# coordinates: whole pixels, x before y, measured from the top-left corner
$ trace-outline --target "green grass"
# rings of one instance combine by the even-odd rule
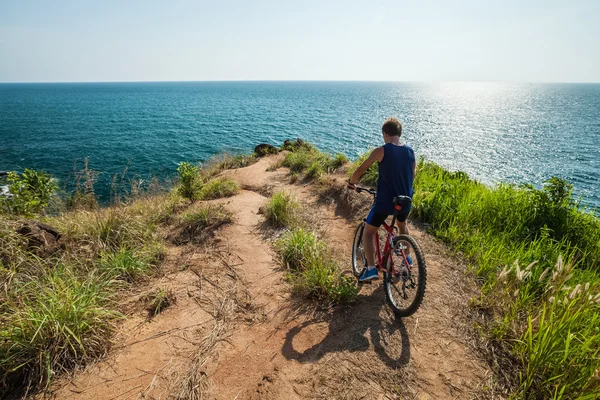
[[[297,200],[292,195],[283,191],[279,191],[272,195],[267,203],[261,209],[267,219],[276,227],[291,227],[298,223],[298,214],[300,206]]]
[[[276,246],[280,253],[283,261],[291,270],[300,271],[307,269],[310,265],[314,264],[314,260],[321,259],[326,249],[325,243],[320,240],[315,232],[301,228],[297,228],[286,232],[277,242]]]
[[[112,282],[101,279],[96,275],[78,276],[70,266],[57,265],[41,276],[18,275],[12,282],[0,319],[0,370],[5,385],[0,391],[10,389],[11,384],[48,383],[54,374],[71,368],[103,353],[107,349],[116,321],[121,315],[114,310]]]
[[[231,222],[232,214],[223,207],[223,205],[218,205],[206,204],[189,212],[183,213],[180,219],[180,224],[189,227],[194,227],[197,229],[204,229],[208,227],[219,226],[225,223]]]
[[[149,274],[152,270],[152,266],[141,256],[131,248],[123,247],[114,252],[104,252],[100,255],[99,266],[100,271],[115,279],[124,280],[130,282],[134,282],[141,276]]]
[[[241,168],[249,166],[258,161],[258,157],[253,154],[237,154],[221,153],[210,158],[200,171],[200,174],[204,180],[208,180],[214,177],[224,170]]]
[[[303,142],[303,145],[292,147],[292,151],[287,154],[283,160],[282,165],[289,168],[291,172],[296,174],[305,173],[307,178],[318,178],[325,173],[331,173],[335,171],[345,164],[348,160],[344,154],[339,153],[334,156],[322,152],[308,142]]]
[[[374,187],[376,186],[378,178],[378,162],[373,163],[361,177],[360,182],[366,185]],[[367,151],[360,156],[352,163],[348,169],[348,177],[350,177],[363,162],[367,159],[371,152],[372,151]]]
[[[353,301],[358,293],[353,279],[341,275],[339,267],[329,252],[325,243],[319,239],[315,232],[301,228],[294,228],[283,235],[275,245],[278,250],[284,263],[289,268],[289,278],[294,287],[295,291],[320,301],[339,303]]]
[[[541,190],[530,186],[501,185],[489,187],[469,179],[464,173],[446,171],[432,163],[421,161],[418,166],[415,190],[413,216],[431,224],[431,231],[475,262],[477,274],[483,278],[482,296],[478,305],[494,310],[496,316],[490,331],[521,360],[521,369],[516,398],[541,398],[576,399],[599,391],[597,372],[600,368],[600,330],[598,320],[600,305],[595,300],[600,290],[600,220],[587,210],[581,210],[571,195],[571,186],[557,178],[550,179]]]
[[[234,196],[240,192],[240,186],[238,182],[232,179],[224,177],[216,178],[209,181],[203,185],[199,193],[199,199],[204,200],[209,200],[221,198]]]

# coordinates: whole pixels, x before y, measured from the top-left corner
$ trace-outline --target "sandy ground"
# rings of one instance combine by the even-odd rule
[[[351,243],[355,225],[335,204],[319,201],[310,184],[290,184],[287,170],[266,171],[276,157],[267,157],[248,167],[223,172],[241,183],[244,190],[235,197],[218,200],[235,215],[233,223],[220,227],[210,249],[192,246],[170,246],[166,264],[167,273],[160,281],[149,283],[148,292],[158,287],[172,289],[178,303],[150,320],[141,312],[135,312],[122,324],[113,349],[105,358],[68,378],[56,382],[50,397],[60,399],[164,399],[170,397],[232,399],[400,399],[460,399],[493,398],[485,391],[493,376],[488,368],[470,349],[463,311],[475,292],[460,260],[450,255],[448,249],[414,224],[409,228],[426,255],[428,284],[423,305],[412,317],[396,320],[386,305],[381,283],[366,285],[361,289],[357,302],[348,306],[320,309],[291,292],[271,243],[273,233],[266,225],[259,209],[267,200],[266,195],[279,187],[289,191],[314,215],[318,215],[322,233],[346,268],[350,268]]]

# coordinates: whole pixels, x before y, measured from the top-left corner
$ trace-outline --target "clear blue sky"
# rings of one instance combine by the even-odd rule
[[[282,0],[278,1],[198,0],[96,0],[39,0],[0,0],[0,82],[29,81],[139,81],[172,80],[390,80],[394,81],[485,80],[544,82],[600,82],[600,0],[533,0],[375,1]]]

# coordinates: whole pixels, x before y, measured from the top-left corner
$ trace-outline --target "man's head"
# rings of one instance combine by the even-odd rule
[[[389,118],[383,123],[382,128],[382,132],[384,135],[391,136],[396,136],[400,137],[402,134],[402,126],[399,120],[395,118]]]

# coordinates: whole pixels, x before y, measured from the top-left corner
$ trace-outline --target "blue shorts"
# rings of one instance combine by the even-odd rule
[[[368,224],[376,227],[380,227],[391,214],[380,214],[375,211],[375,207],[374,205],[370,212],[365,221]],[[405,222],[407,219],[411,209],[411,206],[404,207],[397,213],[397,221],[401,222]]]

